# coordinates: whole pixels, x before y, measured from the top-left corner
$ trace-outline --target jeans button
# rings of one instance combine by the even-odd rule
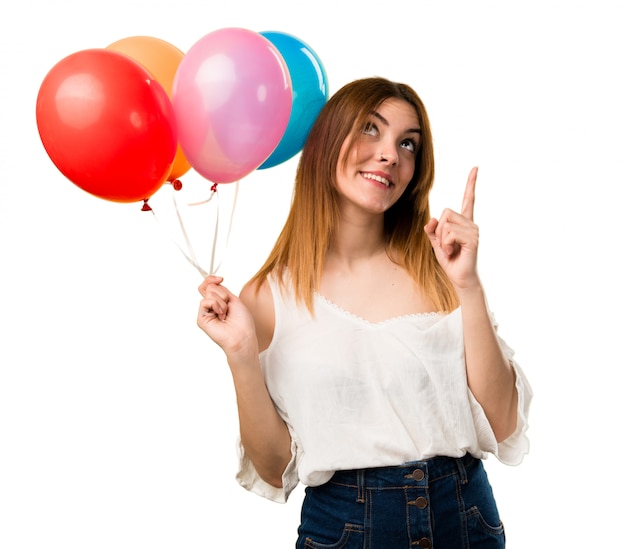
[[[425,473],[420,469],[415,469],[412,474],[413,479],[417,481],[420,481],[424,479],[425,475]]]
[[[428,505],[428,500],[424,497],[418,497],[415,501],[415,505],[420,509],[425,509]]]
[[[418,543],[418,546],[421,548],[425,549],[429,549],[433,546],[432,545],[431,541],[427,538],[421,538]]]

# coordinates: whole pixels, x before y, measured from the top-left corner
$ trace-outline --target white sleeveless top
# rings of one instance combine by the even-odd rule
[[[500,339],[503,351],[515,369],[518,395],[518,424],[514,434],[499,445],[481,407],[467,387],[461,314],[459,308],[449,314],[429,313],[407,315],[373,323],[349,313],[317,293],[314,297],[314,316],[302,305],[296,304],[292,292],[280,289],[276,281],[269,277],[275,311],[275,329],[271,345],[260,354],[261,366],[269,392],[292,437],[292,459],[283,475],[283,489],[272,487],[260,478],[239,442],[240,467],[236,479],[246,488],[273,501],[284,502],[298,482],[312,486],[323,484],[338,470],[394,465],[437,456],[459,457],[468,452],[478,458],[486,458],[490,452],[505,464],[517,465],[528,451],[527,420],[532,391],[522,371],[513,359],[513,351]]]

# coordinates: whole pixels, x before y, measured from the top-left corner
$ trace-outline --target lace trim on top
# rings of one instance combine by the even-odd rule
[[[370,325],[383,325],[392,322],[413,319],[443,317],[444,313],[436,311],[434,312],[410,313],[393,317],[379,321],[370,321],[343,308],[316,291],[314,291],[314,296],[320,301],[337,312],[353,319]]]

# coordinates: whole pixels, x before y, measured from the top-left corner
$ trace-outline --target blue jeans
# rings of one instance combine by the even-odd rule
[[[338,472],[323,486],[306,488],[298,539],[296,549],[407,549],[414,548],[448,549],[500,549],[505,547],[505,533],[482,461],[467,454],[461,459],[438,457],[394,467],[386,467]]]

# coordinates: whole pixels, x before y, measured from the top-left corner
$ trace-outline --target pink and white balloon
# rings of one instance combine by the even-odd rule
[[[224,28],[208,34],[195,43],[185,55],[179,66],[173,83],[172,100],[178,128],[179,141],[189,163],[202,176],[215,183],[230,183],[239,180],[259,167],[272,153],[280,141],[288,125],[292,106],[292,85],[288,68],[278,49],[261,34],[242,28]]]

